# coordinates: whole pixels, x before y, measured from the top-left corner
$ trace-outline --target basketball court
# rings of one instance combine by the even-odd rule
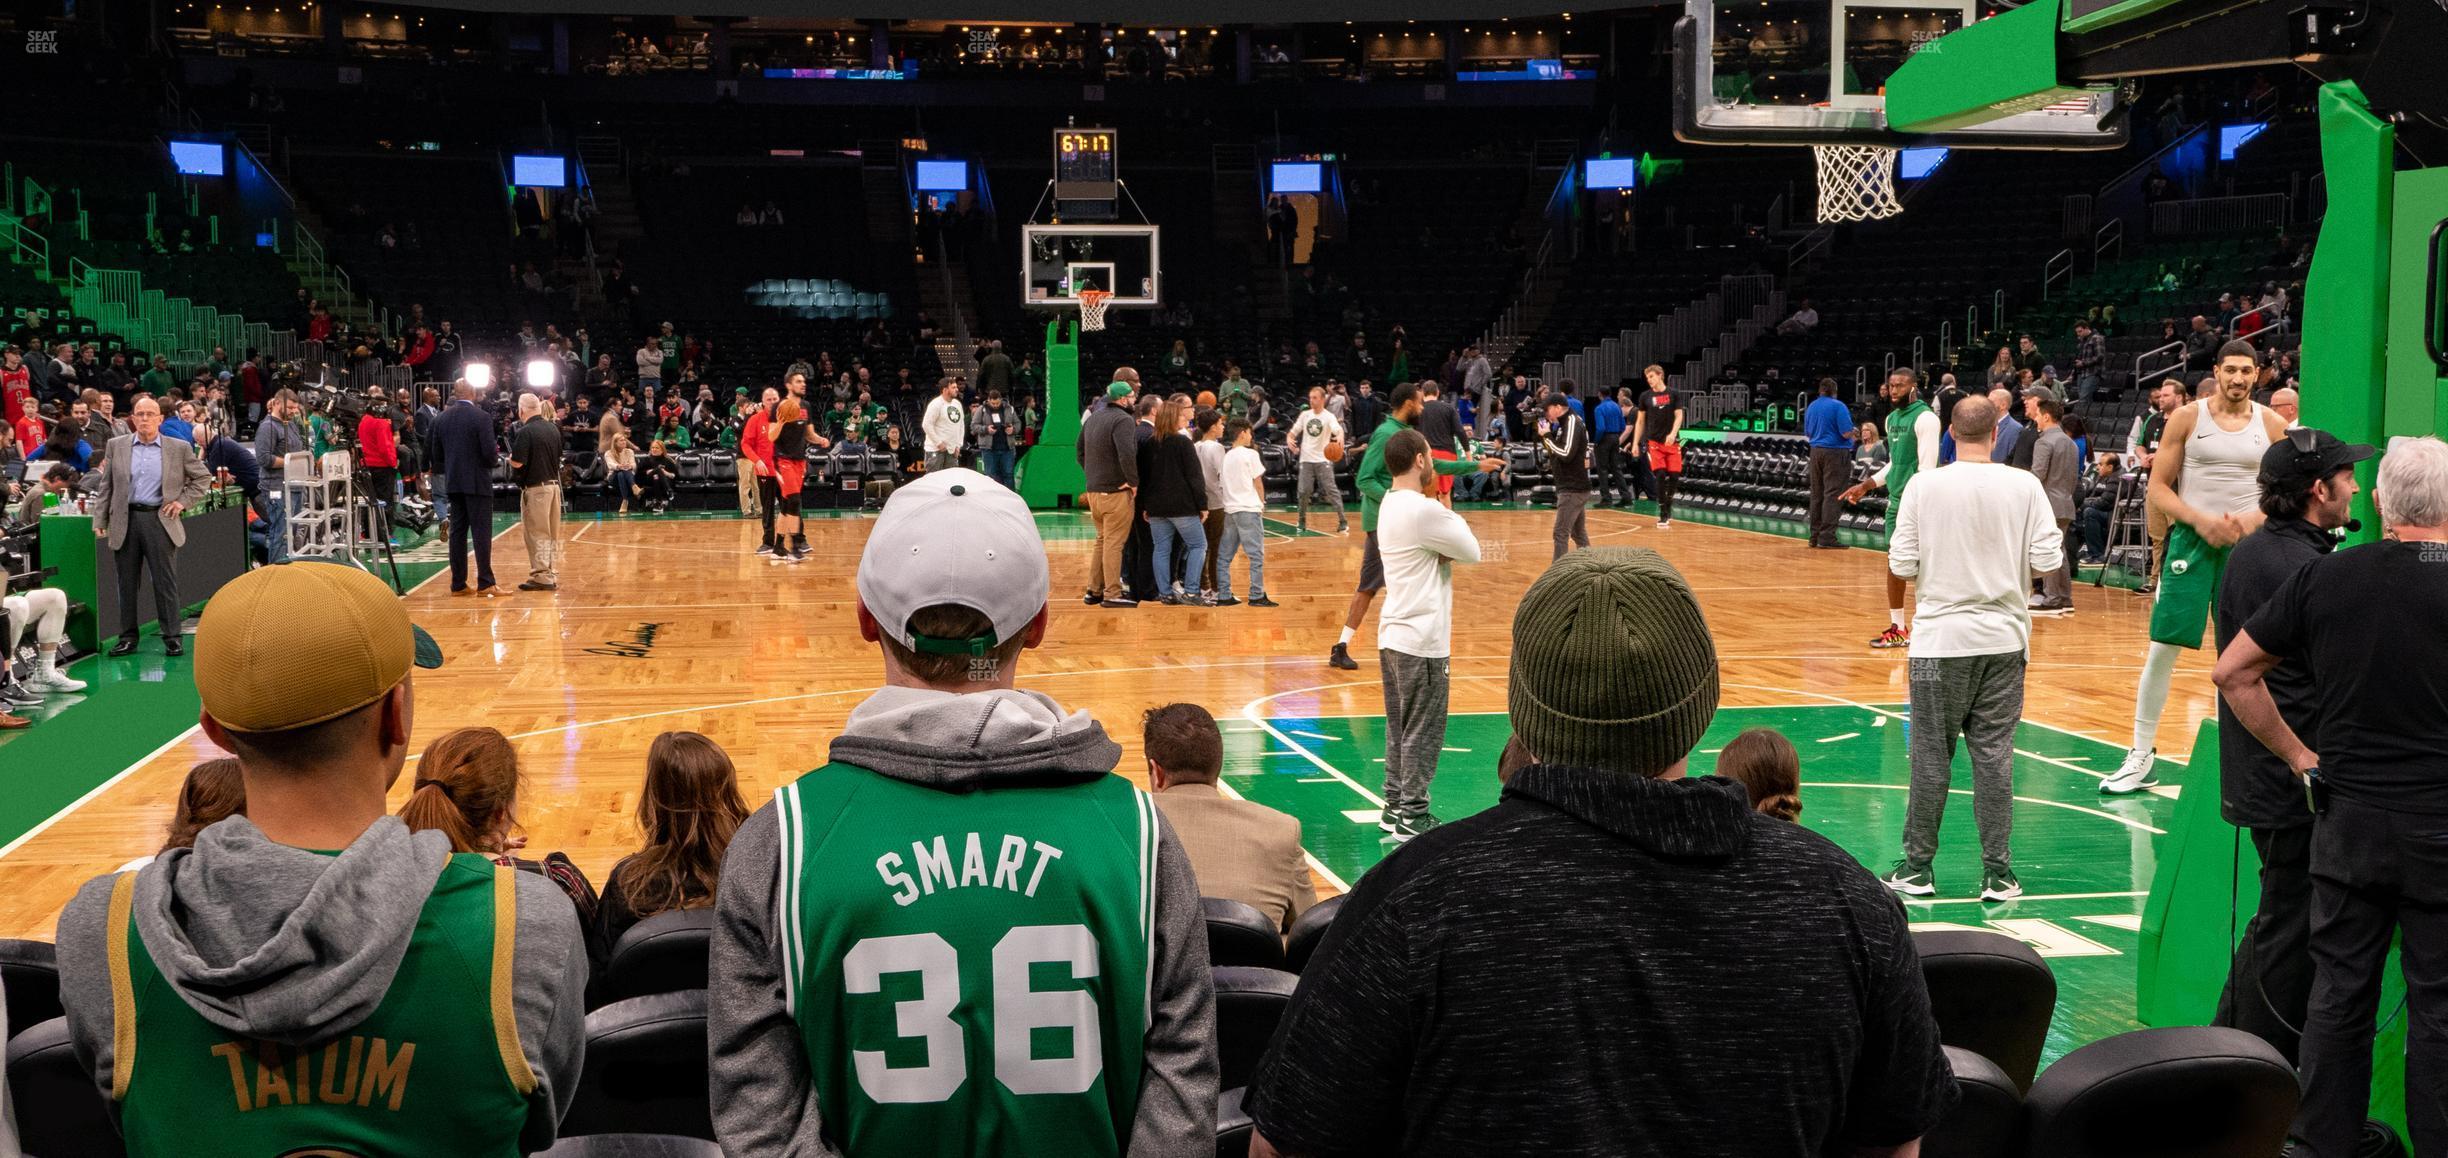
[[[810,520],[811,559],[786,567],[752,556],[756,524],[718,516],[572,521],[558,596],[454,599],[435,581],[410,592],[411,613],[443,646],[447,666],[418,676],[415,750],[453,727],[494,726],[515,738],[528,782],[520,811],[532,851],[565,850],[597,881],[636,844],[632,816],[648,743],[666,729],[699,730],[733,754],[752,800],[822,762],[825,745],[881,675],[876,650],[857,638],[851,581],[870,522],[861,517]],[[1227,728],[1227,786],[1300,818],[1321,894],[1339,892],[1391,849],[1376,826],[1383,741],[1372,626],[1358,640],[1362,672],[1340,673],[1325,664],[1360,556],[1358,536],[1296,535],[1281,511],[1270,517],[1269,591],[1284,607],[1094,609],[1073,598],[1091,543],[1084,514],[1041,514],[1059,598],[1046,645],[1023,660],[1021,684],[1096,715],[1126,748],[1122,772],[1144,784],[1136,720],[1145,709],[1182,699],[1206,705]],[[2052,959],[2062,992],[2048,1056],[2135,1027],[2133,954],[2154,852],[2185,778],[2172,763],[2158,794],[2104,801],[2095,785],[2120,756],[2148,602],[2121,590],[2082,588],[2076,616],[2036,623],[2030,693],[2016,761],[2016,855],[2028,895],[2012,904],[1981,904],[1968,797],[1951,809],[1938,866],[1940,896],[1908,903],[1919,923],[1992,928],[2026,940]],[[1806,551],[1798,540],[1684,520],[1662,533],[1636,513],[1592,512],[1596,543],[1656,548],[1697,588],[1724,662],[1724,704],[1691,768],[1705,773],[1723,742],[1747,726],[1778,727],[1803,751],[1805,823],[1877,869],[1895,858],[1906,783],[1904,656],[1863,647],[1884,619],[1878,553]],[[49,937],[57,911],[86,878],[153,851],[186,768],[217,754],[196,730],[189,668],[142,656],[104,662],[91,699],[119,710],[66,715],[24,735],[116,756],[44,764],[80,773],[28,786],[0,823],[0,936]],[[1452,728],[1433,796],[1448,819],[1495,803],[1512,605],[1549,560],[1550,511],[1489,508],[1468,513],[1489,561],[1457,570]],[[2190,658],[2179,674],[2160,745],[2180,753],[2211,698],[2204,664]],[[497,568],[514,575],[524,561],[515,531],[499,537]]]

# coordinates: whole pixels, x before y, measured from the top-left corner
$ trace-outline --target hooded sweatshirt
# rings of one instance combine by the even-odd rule
[[[1514,775],[1497,807],[1440,827],[1404,845],[1360,879],[1310,964],[1242,1104],[1262,1132],[1286,1152],[1308,1155],[1499,1153],[1654,1158],[1804,1158],[1920,1138],[1956,1101],[1902,906],[1850,856],[1813,831],[1752,812],[1741,786],[1723,778],[1657,780],[1597,769],[1534,765]]]
[[[782,952],[774,937],[782,837],[775,803],[767,802],[737,832],[726,856],[720,883],[711,961],[710,1032],[712,1102],[717,1136],[727,1153],[831,1158],[842,1153],[825,1133],[800,1029],[785,1006]],[[1122,750],[1084,710],[1067,712],[1042,692],[1006,689],[964,694],[888,685],[853,709],[829,759],[951,794],[1051,780],[1070,782],[1112,774]],[[1123,1149],[1132,1156],[1212,1155],[1218,1072],[1213,1040],[1215,999],[1197,883],[1179,840],[1159,816],[1153,974],[1136,1117]]]
[[[379,819],[336,856],[281,845],[240,815],[201,832],[193,848],[167,851],[136,875],[132,911],[137,930],[155,967],[194,1013],[226,1032],[293,1046],[333,1039],[362,1022],[382,1003],[407,953],[425,903],[451,856],[448,838],[437,832],[411,833],[395,816]],[[577,1087],[583,1052],[587,959],[574,908],[553,883],[540,875],[516,872],[516,917],[511,984],[520,1045],[537,1082],[519,1144],[528,1150],[548,1147]],[[114,1023],[107,941],[109,904],[118,873],[89,880],[63,912],[57,932],[62,995],[75,1051],[106,1095],[112,1086]]]

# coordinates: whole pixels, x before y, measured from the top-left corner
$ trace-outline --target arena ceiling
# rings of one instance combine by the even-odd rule
[[[448,3],[417,5],[458,11],[585,15],[795,18],[831,20],[853,19],[1100,22],[1120,25],[1229,24],[1285,25],[1334,21],[1457,20],[1552,16],[1565,9],[1555,0],[1408,0],[1400,4],[1371,0],[1322,5],[1306,0],[997,0],[899,0],[883,12],[870,0],[452,0]],[[1680,0],[1613,0],[1607,9],[1641,8],[1680,4]]]

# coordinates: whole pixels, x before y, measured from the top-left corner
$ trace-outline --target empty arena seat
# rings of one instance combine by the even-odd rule
[[[65,1018],[55,1018],[19,1032],[7,1042],[5,1065],[9,1095],[16,1106],[21,1148],[31,1158],[119,1158],[126,1152],[101,1092],[88,1069],[75,1058]]]
[[[2301,1094],[2294,1073],[2282,1055],[2254,1034],[2223,1027],[2163,1027],[2117,1035],[2077,1049],[2056,1062],[2031,1085],[2025,1101],[2025,1132],[2019,1152],[2029,1158],[2263,1158],[2280,1153]]]
[[[584,1065],[578,1088],[559,1130],[565,1136],[596,1134],[661,1134],[713,1140],[708,1097],[706,991],[696,990],[632,998],[588,1013]]]
[[[1994,1062],[2023,1090],[2030,1090],[2056,1000],[2057,984],[2045,961],[2029,945],[2002,934],[1977,930],[1933,930],[1913,934],[1942,1043],[1967,1049]]]
[[[52,943],[32,940],[0,940],[0,989],[4,991],[8,1034],[15,1035],[33,1026],[62,1016],[55,948]]]
[[[713,908],[666,911],[643,919],[622,934],[611,950],[591,998],[596,1008],[633,997],[707,988],[710,935],[714,924]]]
[[[1214,969],[1216,1001],[1216,1038],[1222,1088],[1246,1086],[1268,1046],[1298,984],[1298,977],[1281,969],[1227,966]]]
[[[1285,963],[1284,944],[1275,924],[1252,906],[1242,902],[1202,896],[1201,901],[1207,927],[1211,966],[1253,966],[1280,970]]]
[[[1961,1097],[1957,1107],[1922,1138],[1922,1158],[1990,1158],[2011,1153],[2022,1123],[2022,1091],[1995,1063],[1969,1050],[1947,1045],[1944,1051]]]
[[[1293,921],[1285,939],[1285,967],[1296,974],[1304,971],[1349,894],[1341,894],[1316,903]]]
[[[1217,1158],[1245,1158],[1249,1150],[1254,1129],[1254,1120],[1241,1108],[1245,1088],[1224,1088],[1217,1097]]]
[[[548,1150],[541,1152],[542,1158],[722,1158],[722,1149],[712,1141],[667,1135],[605,1134],[566,1138]]]

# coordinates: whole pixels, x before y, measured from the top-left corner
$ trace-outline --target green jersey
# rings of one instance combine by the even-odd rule
[[[144,945],[132,915],[134,872],[120,875],[113,890],[107,928],[115,1042],[112,1098],[130,1156],[198,1154],[442,1154],[515,1158],[530,1113],[548,1113],[520,1045],[511,990],[517,873],[474,854],[457,854],[445,866],[423,908],[404,958],[381,1004],[365,1020],[329,1040],[294,1045],[254,1040],[230,1033],[195,1013],[158,971]]]
[[[776,792],[781,832],[781,943],[786,1005],[799,1026],[827,1138],[850,1155],[1120,1154],[1127,1144],[1141,1084],[1143,1038],[1149,1023],[1158,824],[1150,797],[1115,775],[1069,784],[944,792],[838,762],[821,767]]]
[[[1890,413],[1885,421],[1890,457],[1884,484],[1892,508],[1900,502],[1904,487],[1919,469],[1918,436],[1915,426],[1920,415],[1931,413],[1928,405],[1917,398],[1911,403]]]
[[[680,358],[681,344],[677,336],[662,336],[657,340],[662,356],[662,368],[664,377],[669,378],[675,375],[680,369]]]
[[[1365,533],[1377,530],[1379,508],[1384,496],[1391,488],[1391,473],[1385,462],[1385,448],[1395,434],[1414,428],[1397,418],[1387,415],[1373,434],[1355,474],[1355,484],[1363,499],[1362,528]],[[1479,465],[1473,459],[1434,460],[1434,470],[1441,475],[1455,476],[1476,473]]]

